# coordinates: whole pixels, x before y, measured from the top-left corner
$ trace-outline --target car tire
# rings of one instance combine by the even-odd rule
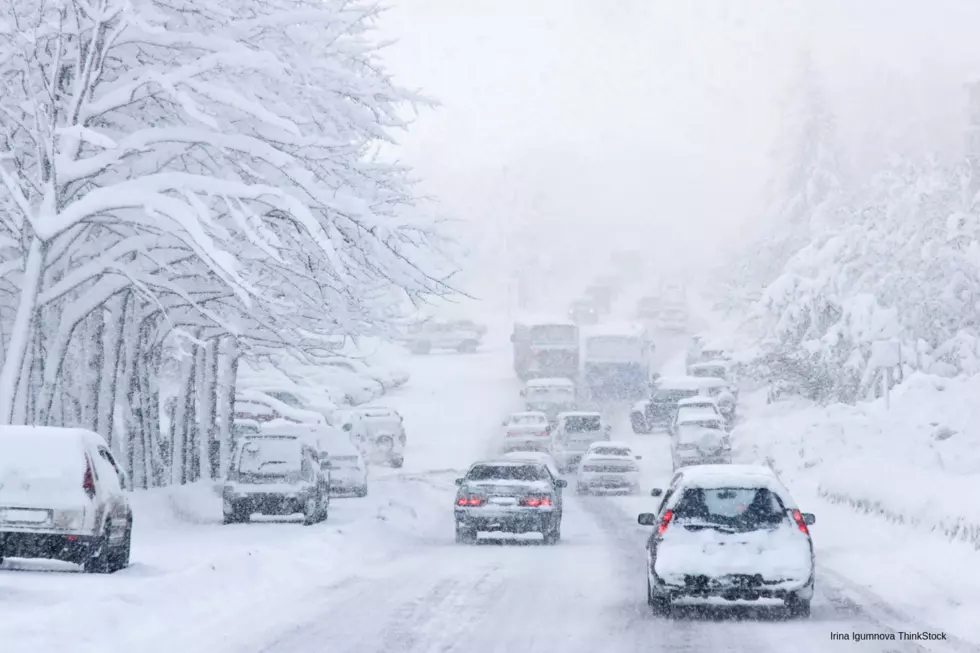
[[[457,521],[455,533],[455,540],[457,544],[475,544],[477,538],[477,534],[475,530],[466,527]]]
[[[786,607],[791,618],[805,619],[810,617],[811,611],[811,602],[807,599],[800,599],[797,594],[792,594],[787,598]]]
[[[112,567],[112,571],[116,571],[124,569],[129,566],[131,554],[132,524],[131,518],[127,523],[125,535],[117,549],[111,552],[110,566]]]
[[[227,525],[229,524],[249,522],[250,514],[245,511],[245,509],[241,503],[231,503],[232,512],[223,512],[223,524]]]
[[[323,500],[321,496],[315,496],[306,500],[303,513],[304,515],[304,525],[312,525],[320,521],[319,518],[322,512],[322,506]]]
[[[356,490],[354,494],[356,497],[361,498],[366,497],[368,493],[368,487],[365,485]]]
[[[653,615],[660,616],[669,616],[671,612],[671,604],[669,598],[654,594],[648,576],[647,581],[647,602]]]
[[[397,469],[402,467],[404,462],[404,457],[398,457],[390,460],[390,466]]]
[[[109,536],[111,524],[106,522],[95,549],[83,563],[83,568],[86,573],[95,573],[104,574],[113,571],[111,567],[111,550]]]

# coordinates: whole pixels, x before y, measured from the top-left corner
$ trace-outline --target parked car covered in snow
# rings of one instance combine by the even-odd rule
[[[461,320],[445,321],[430,319],[412,326],[403,339],[404,343],[413,354],[429,354],[433,349],[444,350],[453,350],[463,353],[471,353],[477,351],[486,332],[486,327],[469,320]]]
[[[234,419],[239,420],[251,420],[262,423],[278,419],[283,419],[298,423],[327,423],[327,417],[320,412],[297,407],[265,392],[254,389],[241,389],[236,392],[234,408]],[[280,395],[290,401],[294,399],[287,395]],[[277,392],[270,389],[270,393]]]
[[[79,564],[89,573],[111,573],[129,565],[133,517],[126,491],[127,479],[102,436],[94,432],[78,428],[19,426],[0,426],[0,563],[6,557],[52,559]]]
[[[658,377],[654,379],[650,398],[636,403],[631,408],[630,419],[633,432],[640,434],[649,434],[655,429],[667,429],[672,421],[681,400],[699,396],[714,398],[724,415],[723,404],[731,408],[731,414],[734,415],[734,398],[728,390],[727,383],[720,379],[685,376],[675,377]]]
[[[321,364],[340,368],[373,380],[380,384],[384,391],[389,391],[404,385],[409,379],[408,373],[404,371],[370,364],[360,359],[340,357],[333,357],[319,361]]]
[[[678,424],[703,419],[712,419],[716,418],[725,421],[724,415],[720,412],[717,402],[712,397],[698,396],[680,400],[677,404],[677,408],[672,421],[668,429],[672,434]],[[727,429],[727,422],[725,423]]]
[[[550,438],[548,417],[545,413],[537,411],[524,411],[514,413],[501,423],[504,429],[501,447],[504,453],[511,451],[535,451],[546,452],[550,450]]]
[[[381,406],[367,406],[355,408],[345,412],[342,418],[342,429],[348,433],[367,461],[375,463],[380,462],[399,469],[404,464],[404,452],[407,440],[402,416],[394,409]]]
[[[640,486],[640,471],[637,461],[642,457],[635,454],[628,444],[624,442],[607,441],[592,444],[581,459],[578,469],[576,487],[579,494],[599,490],[624,490],[638,495]]]
[[[801,512],[788,491],[771,470],[762,466],[738,465],[710,466],[685,468],[675,475],[666,491],[655,489],[650,495],[663,498],[656,512],[639,514],[638,524],[656,527],[646,543],[647,602],[656,614],[669,614],[674,601],[736,601],[782,600],[792,616],[809,617],[815,579],[815,558],[809,527],[815,523],[815,515]]]
[[[331,494],[352,494],[358,497],[365,497],[368,492],[368,477],[367,466],[360,452],[348,438],[332,438],[326,443],[327,450],[321,453],[322,462],[329,466]]]
[[[244,435],[236,441],[231,453],[228,471],[223,487],[223,515],[225,524],[247,522],[255,512],[265,515],[287,515],[301,513],[307,525],[325,520],[328,515],[330,492],[329,472],[323,469],[315,444],[302,434],[290,428],[268,430],[264,428],[261,433]]]
[[[709,361],[696,363],[690,366],[688,374],[695,377],[702,378],[716,378],[725,381],[737,401],[738,390],[737,385],[737,377],[730,363],[724,360],[715,359]]]

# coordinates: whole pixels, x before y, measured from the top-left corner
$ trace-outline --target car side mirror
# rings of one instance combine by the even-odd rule
[[[462,478],[459,478],[455,479],[455,485],[457,486],[461,486],[463,483],[464,479]]]
[[[566,480],[562,479],[557,479],[555,482],[555,486],[559,488],[565,488],[568,486],[568,482]]]
[[[350,423],[346,423],[342,426],[342,430],[345,432],[349,432],[352,430],[352,426],[354,426]]]
[[[660,497],[664,494],[662,490],[658,488],[655,488],[650,491],[650,496],[655,497]]]
[[[802,513],[802,517],[805,524],[809,526],[815,524],[815,515],[811,513]]]
[[[645,526],[654,526],[657,522],[656,515],[652,513],[642,513],[638,515],[637,520],[638,524]]]

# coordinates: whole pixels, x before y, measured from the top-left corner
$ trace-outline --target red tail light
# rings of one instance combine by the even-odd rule
[[[485,500],[481,497],[471,496],[461,496],[457,498],[456,505],[461,506],[479,506],[483,504]]]
[[[96,493],[94,479],[94,475],[90,459],[86,455],[86,467],[83,478],[83,489],[90,499],[94,498]]]
[[[667,528],[671,520],[673,515],[672,510],[667,510],[664,514],[658,527],[657,532],[659,534],[663,534]]]
[[[800,511],[793,509],[792,514],[793,518],[797,525],[800,531],[805,534],[809,535],[808,528],[804,520]]]
[[[552,505],[550,496],[529,496],[522,499],[520,503],[525,506],[532,507],[549,507]]]

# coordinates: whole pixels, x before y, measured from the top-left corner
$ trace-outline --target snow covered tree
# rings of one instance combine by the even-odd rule
[[[221,361],[251,344],[315,349],[323,338],[338,333],[380,332],[390,315],[381,300],[395,290],[417,298],[450,290],[426,264],[438,234],[412,217],[412,186],[403,167],[379,160],[374,151],[392,129],[405,127],[397,107],[425,99],[392,85],[366,32],[378,9],[351,1],[221,0],[212,3],[111,0],[14,1],[0,23],[0,322],[3,328],[3,363],[0,369],[0,423],[85,424],[111,438],[122,427],[131,472],[141,456],[143,484],[164,476],[167,463],[159,426],[165,349],[188,354],[176,381],[188,406],[201,405],[212,435],[219,406],[234,396],[216,386],[235,382]]]

